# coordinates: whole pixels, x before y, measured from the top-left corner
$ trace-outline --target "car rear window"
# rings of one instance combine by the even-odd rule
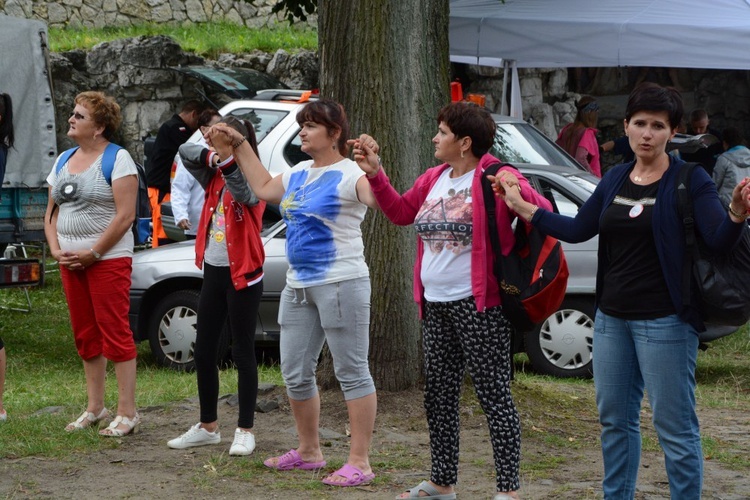
[[[272,131],[282,120],[288,113],[288,111],[280,110],[271,110],[255,108],[239,108],[230,112],[230,114],[240,119],[247,120],[254,125],[257,141],[260,143],[266,135]]]

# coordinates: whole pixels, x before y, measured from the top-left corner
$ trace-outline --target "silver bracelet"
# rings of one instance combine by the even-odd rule
[[[98,260],[102,258],[101,254],[96,251],[92,248],[90,248],[90,251],[97,261]]]

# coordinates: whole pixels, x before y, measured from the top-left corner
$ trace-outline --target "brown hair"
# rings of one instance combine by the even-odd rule
[[[101,92],[95,91],[86,91],[78,94],[75,99],[75,104],[80,104],[86,107],[91,113],[91,119],[98,125],[104,127],[103,136],[110,141],[122,122],[121,109],[112,97],[108,96]]]
[[[490,112],[485,108],[470,102],[458,101],[447,105],[440,110],[437,117],[437,124],[444,122],[457,139],[468,136],[472,141],[471,152],[478,159],[488,152],[494,143],[496,124]]]
[[[214,117],[218,117],[222,118],[220,112],[215,108],[210,107],[205,109],[199,114],[197,122],[198,128],[207,126],[211,122]]]
[[[597,124],[599,106],[595,98],[591,96],[582,96],[575,104],[577,110],[576,117],[573,123],[564,129],[560,137],[556,142],[567,152],[572,156],[576,157],[577,148],[587,128],[595,128]]]
[[[344,109],[342,105],[330,99],[319,99],[321,100],[309,102],[298,113],[296,117],[297,122],[301,126],[306,122],[313,122],[325,126],[328,132],[329,137],[333,138],[338,130],[341,132],[337,141],[337,146],[341,155],[347,156],[349,150],[347,143],[350,131],[347,117]]]

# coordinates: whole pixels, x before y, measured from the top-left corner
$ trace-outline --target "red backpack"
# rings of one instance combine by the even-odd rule
[[[486,175],[495,175],[502,166],[516,168],[511,165],[498,163],[490,166],[485,170],[482,179],[483,194],[488,217],[489,234],[495,258],[493,267],[500,289],[503,312],[518,332],[530,331],[560,308],[565,295],[569,273],[567,264],[560,242],[555,238],[545,235],[533,226],[517,217],[514,233],[516,242],[508,256],[502,256],[496,219],[496,196]]]

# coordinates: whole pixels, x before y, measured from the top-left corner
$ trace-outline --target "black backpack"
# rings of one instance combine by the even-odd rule
[[[506,317],[518,332],[529,332],[559,309],[566,293],[569,270],[560,242],[552,237],[541,233],[537,228],[518,219],[514,232],[516,244],[508,256],[502,256],[496,221],[496,206],[495,195],[486,175],[495,175],[501,167],[506,166],[516,169],[512,165],[496,163],[487,167],[482,175],[483,197],[487,214],[489,235],[495,259],[493,268],[500,290],[503,312]]]
[[[146,183],[146,177],[144,168],[141,164],[136,162],[137,175],[138,179],[138,190],[136,202],[136,209],[135,218],[132,229],[134,236],[134,241],[136,245],[141,245],[147,242],[151,234],[151,208],[148,193],[148,187]],[[104,151],[102,159],[102,172],[107,183],[111,186],[112,181],[111,178],[117,153],[122,147],[113,143],[109,143]],[[56,168],[56,173],[58,173],[69,159],[79,148],[75,147],[62,152]]]
[[[698,163],[686,163],[677,175],[676,186],[679,212],[683,220],[686,246],[686,258],[683,265],[682,288],[683,304],[687,306],[694,304],[694,297],[699,297],[698,308],[702,311],[704,321],[715,325],[742,326],[750,320],[750,227],[744,223],[742,235],[732,249],[725,254],[715,255],[709,252],[697,233],[693,216],[693,207],[690,195],[690,181],[694,168],[699,167]],[[725,335],[735,331],[731,328],[723,330]],[[691,293],[696,286],[697,295]]]

